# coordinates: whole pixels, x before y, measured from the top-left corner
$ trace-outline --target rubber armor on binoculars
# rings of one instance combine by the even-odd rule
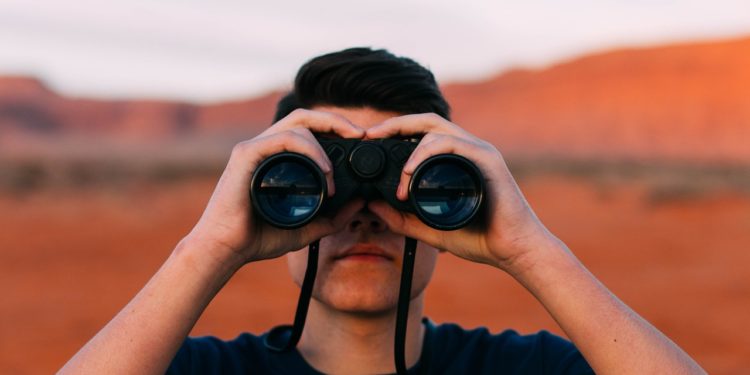
[[[425,224],[440,230],[454,230],[465,226],[477,216],[484,197],[484,184],[480,171],[472,162],[461,156],[453,154],[443,154],[432,156],[420,164],[415,171],[408,186],[409,200],[403,201],[397,200],[396,193],[403,167],[419,142],[421,138],[390,138],[374,140],[331,138],[321,135],[315,135],[317,140],[331,161],[336,192],[334,196],[328,197],[325,177],[319,167],[308,157],[298,153],[286,152],[273,155],[261,163],[254,173],[251,183],[251,197],[254,208],[266,222],[277,227],[291,229],[303,226],[320,214],[331,216],[347,202],[357,197],[370,201],[382,199],[398,210],[416,214]]]

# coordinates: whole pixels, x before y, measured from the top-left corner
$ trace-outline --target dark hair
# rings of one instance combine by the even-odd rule
[[[274,123],[298,108],[309,108],[319,105],[330,105],[349,108],[370,107],[378,110],[409,114],[432,112],[450,120],[450,107],[442,95],[432,73],[427,69],[409,58],[396,56],[385,50],[359,47],[344,50],[315,57],[301,67],[295,79],[293,90],[278,102]]]

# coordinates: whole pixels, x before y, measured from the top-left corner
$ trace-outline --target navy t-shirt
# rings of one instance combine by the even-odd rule
[[[568,341],[545,331],[530,335],[520,335],[511,329],[498,334],[492,334],[485,328],[466,330],[455,324],[435,324],[425,318],[423,322],[426,328],[424,344],[418,363],[409,370],[409,374],[590,374],[594,373],[575,346]],[[179,350],[166,374],[289,374],[300,375],[321,373],[308,364],[296,349],[281,353],[269,350],[264,345],[264,339],[268,332],[260,336],[244,333],[233,340],[224,341],[214,337],[188,338]]]

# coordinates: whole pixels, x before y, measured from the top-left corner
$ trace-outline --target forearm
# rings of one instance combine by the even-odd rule
[[[160,269],[140,292],[93,338],[62,368],[61,373],[120,374],[163,374],[182,343],[207,305],[228,279],[241,265],[240,261],[234,262],[220,261],[211,250],[190,242],[183,240]]]
[[[582,353],[597,374],[655,374],[659,373],[682,374],[703,374],[704,370],[668,338],[619,300],[582,265],[561,241],[551,236],[535,253],[532,259],[519,260],[514,277],[532,293],[544,306]]]

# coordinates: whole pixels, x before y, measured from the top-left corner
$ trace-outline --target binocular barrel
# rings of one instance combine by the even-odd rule
[[[416,146],[418,140],[387,139],[370,141],[318,138],[319,142],[332,162],[336,195],[328,197],[325,177],[321,170],[310,158],[298,153],[286,152],[273,155],[260,164],[252,177],[250,195],[254,209],[268,223],[280,228],[291,229],[303,226],[320,214],[332,215],[347,202],[357,197],[370,201],[380,199],[387,201],[395,209],[416,214],[425,224],[440,230],[454,230],[466,226],[478,215],[484,199],[484,182],[479,170],[469,159],[453,154],[443,154],[432,156],[420,164],[415,171],[408,186],[408,201],[402,202],[395,197],[404,163]]]

